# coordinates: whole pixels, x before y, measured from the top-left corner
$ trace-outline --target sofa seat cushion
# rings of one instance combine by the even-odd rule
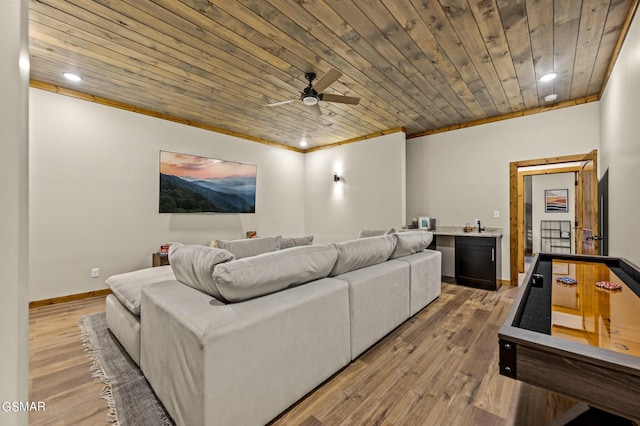
[[[337,251],[332,245],[320,245],[316,246],[301,246],[241,259],[217,265],[214,271],[213,276],[217,290],[225,302],[239,302],[279,291],[284,289],[328,276],[337,258]]]
[[[106,297],[105,305],[106,311],[106,321],[109,329],[117,339],[135,363],[140,366],[140,316],[133,315],[128,309],[123,306],[115,296],[112,294]]]
[[[441,270],[442,260],[442,253],[435,250],[425,250],[418,253],[396,259],[398,261],[405,262],[410,265],[410,315],[413,316],[434,300],[440,296],[442,284]]]
[[[431,232],[421,231],[407,231],[395,233],[393,235],[396,239],[396,245],[390,259],[393,259],[417,253],[425,250],[429,245],[433,239],[433,235]]]
[[[269,237],[244,239],[236,240],[215,240],[217,248],[223,249],[230,252],[238,259],[255,256],[261,254],[278,250],[281,248],[281,235]]]
[[[141,295],[142,288],[146,285],[164,281],[177,279],[176,278],[170,265],[148,268],[130,272],[114,275],[107,279],[106,283],[120,303],[134,315],[140,315]]]
[[[338,253],[337,260],[329,276],[336,276],[354,270],[363,268],[381,263],[387,261],[391,255],[395,247],[396,241],[395,237],[391,235],[386,235],[382,236],[368,237],[334,244]]]
[[[184,284],[217,298],[221,300],[221,297],[214,282],[213,275],[215,266],[223,262],[234,260],[234,255],[227,251],[227,250],[195,245],[184,245],[176,243],[171,246],[169,250],[169,261],[177,280]]]
[[[410,288],[409,277],[410,269],[407,263],[392,260],[379,264],[349,272],[335,277],[335,279],[347,281],[349,289],[350,330],[351,347],[351,355],[353,360],[411,316],[410,315]]]

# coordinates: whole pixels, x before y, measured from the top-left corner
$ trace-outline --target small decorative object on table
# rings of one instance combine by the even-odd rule
[[[152,254],[152,265],[153,267],[169,265],[169,258],[168,253],[161,253],[157,252]]]
[[[577,282],[577,280],[573,278],[565,276],[561,276],[563,277],[558,277],[557,276],[556,281],[563,284],[576,284]]]
[[[621,284],[605,281],[599,281],[595,283],[597,287],[608,290],[617,290],[622,288]]]
[[[153,253],[152,258],[152,267],[160,266],[169,265],[169,259],[168,254],[170,246],[174,243],[163,243],[157,252]]]
[[[248,239],[252,238],[256,238],[257,236],[257,232],[255,231],[247,231],[246,234],[246,238]]]
[[[464,228],[465,229],[463,229],[465,233],[471,232],[473,228],[468,224],[470,223],[467,223]]]

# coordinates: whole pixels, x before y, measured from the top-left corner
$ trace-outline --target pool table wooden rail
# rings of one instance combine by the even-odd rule
[[[640,276],[640,269],[623,259],[573,255],[563,256],[542,253],[535,256],[533,265],[529,270],[499,333],[500,374],[552,391],[583,402],[589,405],[635,421],[640,421],[640,357],[617,352],[521,328],[517,326],[532,285],[532,276],[541,258],[566,258],[575,260],[600,262],[605,259],[610,262],[625,262],[624,266],[635,280]],[[637,318],[640,322],[640,311]]]

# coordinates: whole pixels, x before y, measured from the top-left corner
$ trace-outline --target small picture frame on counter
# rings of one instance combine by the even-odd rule
[[[430,220],[429,217],[419,217],[418,220],[418,229],[422,229],[426,230],[429,228],[429,224]]]
[[[436,220],[435,218],[427,217],[419,217],[418,220],[417,228],[429,231],[435,231],[436,227]]]

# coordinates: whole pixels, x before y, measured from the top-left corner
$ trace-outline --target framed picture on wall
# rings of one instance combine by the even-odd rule
[[[545,212],[550,213],[558,212],[563,213],[568,212],[568,189],[556,189],[552,190],[545,190]]]

